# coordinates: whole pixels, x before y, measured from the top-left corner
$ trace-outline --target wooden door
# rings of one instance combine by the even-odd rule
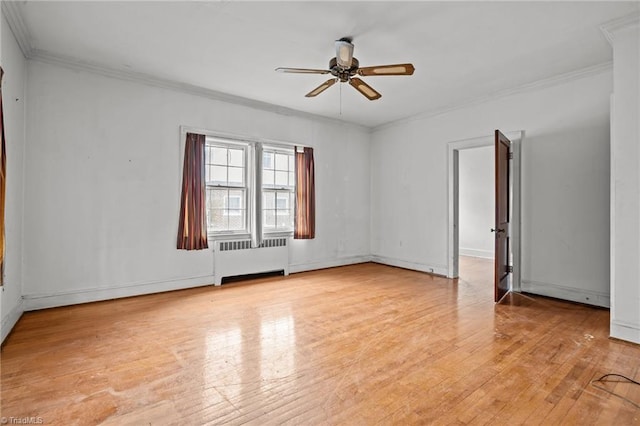
[[[509,181],[510,171],[510,149],[511,143],[499,130],[495,130],[495,228],[491,230],[495,232],[495,252],[494,281],[495,291],[494,296],[495,302],[500,301],[509,290],[509,275],[510,271],[509,258],[510,251],[509,242],[510,195],[510,185]]]

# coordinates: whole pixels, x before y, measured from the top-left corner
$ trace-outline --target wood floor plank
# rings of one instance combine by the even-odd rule
[[[611,371],[639,379],[640,347],[608,338],[609,311],[525,294],[510,294],[500,305],[493,304],[492,261],[462,257],[460,279],[450,280],[422,273],[370,263],[277,277],[269,277],[208,287],[25,313],[1,350],[1,416],[16,418],[38,416],[47,424],[163,425],[168,424],[294,424],[382,424],[639,424],[640,409],[590,385],[591,380]],[[640,389],[616,383],[610,387],[630,400],[640,398]]]

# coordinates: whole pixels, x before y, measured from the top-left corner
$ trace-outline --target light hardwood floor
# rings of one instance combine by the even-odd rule
[[[609,311],[527,295],[512,295],[500,306],[492,303],[492,263],[463,257],[459,281],[371,263],[230,284],[26,313],[7,340],[1,354],[2,417],[39,416],[45,424],[169,425],[234,424],[495,424],[606,424],[627,425],[640,423],[640,408],[592,386],[590,381],[612,371],[637,379],[640,375],[640,346],[608,339]],[[608,388],[640,404],[640,386],[607,383]]]

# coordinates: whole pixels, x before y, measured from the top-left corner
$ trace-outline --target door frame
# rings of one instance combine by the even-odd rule
[[[447,235],[447,278],[457,278],[459,274],[459,151],[469,149],[495,145],[495,133],[489,135],[449,142],[447,146],[448,200]],[[521,287],[521,146],[524,140],[525,134],[524,130],[503,133],[511,142],[513,158],[510,170],[511,202],[511,215],[510,227],[511,247],[510,252],[513,269],[510,286],[512,291],[520,291]]]

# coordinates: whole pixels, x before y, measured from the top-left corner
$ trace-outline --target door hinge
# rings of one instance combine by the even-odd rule
[[[513,159],[513,152],[509,152],[508,155],[508,159],[511,160]]]
[[[507,273],[513,273],[513,266],[508,266],[506,267]]]

